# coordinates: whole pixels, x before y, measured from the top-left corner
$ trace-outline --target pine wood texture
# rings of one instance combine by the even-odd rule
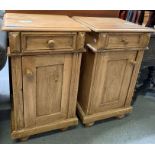
[[[84,17],[76,16],[72,18],[76,20],[77,21],[78,21],[89,28],[95,32],[154,32],[154,30],[149,28],[147,28],[143,26],[126,21],[118,18],[109,18],[93,17]]]
[[[24,119],[23,112],[24,114],[23,103],[23,96],[22,87],[23,89],[22,82],[22,62],[21,57],[15,57],[11,58],[11,63],[12,65],[10,66],[11,72],[11,78],[12,76],[11,80],[13,80],[10,82],[14,84],[13,85],[12,89],[13,93],[12,95],[14,96],[12,102],[13,100],[12,111],[12,130],[19,130],[23,128],[24,126]]]
[[[28,14],[10,13],[6,13],[4,16],[4,21],[3,25],[2,30],[9,31],[89,31],[89,28],[86,27],[76,22],[67,16],[63,15],[54,15],[32,14]]]
[[[10,49],[11,54],[12,52],[15,53],[19,53],[20,51],[21,46],[20,48],[21,44],[20,43],[20,32],[10,32],[9,35],[10,45],[9,43]]]
[[[127,51],[129,48],[134,50],[137,49],[137,50],[147,48],[148,43],[150,38],[150,33],[140,32],[142,33],[134,32],[136,33],[130,32],[113,32],[115,33],[109,32],[103,32],[97,33],[93,32],[89,32],[87,33],[86,34],[86,40],[85,42],[89,48],[90,48],[95,52],[99,52],[105,50],[107,51],[108,50],[110,51],[114,49],[119,51],[120,49],[122,50],[126,49]]]
[[[147,46],[150,38],[150,34],[153,30],[136,25],[119,19],[113,18],[102,18],[80,17],[72,17],[77,21],[78,21],[82,24],[86,25],[93,31],[86,33],[86,40],[87,52],[83,54],[81,66],[81,70],[79,86],[78,99],[78,113],[83,123],[87,126],[92,125],[95,121],[112,117],[122,118],[126,114],[132,111],[131,103],[138,74],[141,63],[143,56],[144,50]]]
[[[28,137],[32,135],[52,130],[68,128],[70,126],[78,125],[78,120],[76,116],[77,97],[79,80],[80,69],[82,52],[85,52],[84,46],[85,36],[85,32],[89,28],[85,28],[75,21],[66,16],[49,16],[39,15],[35,16],[19,14],[17,16],[14,14],[7,14],[5,17],[5,23],[16,24],[18,25],[18,20],[25,20],[32,19],[35,21],[31,26],[23,21],[21,26],[25,28],[17,27],[15,32],[11,31],[14,30],[10,26],[7,30],[9,31],[9,37],[10,51],[9,55],[11,61],[10,65],[11,71],[11,77],[13,93],[12,124],[11,136],[15,139],[19,138],[24,140]],[[47,27],[38,28],[38,22],[42,26],[53,27],[47,30]],[[58,29],[58,32],[54,31]]]

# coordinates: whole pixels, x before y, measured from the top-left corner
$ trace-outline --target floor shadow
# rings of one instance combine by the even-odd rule
[[[11,108],[10,96],[8,95],[4,95],[0,94],[0,111],[6,110],[10,110]]]

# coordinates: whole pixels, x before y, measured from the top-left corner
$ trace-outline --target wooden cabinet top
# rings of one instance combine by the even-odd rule
[[[91,31],[87,27],[74,20],[67,16],[63,15],[56,15],[30,14],[9,13],[8,13],[6,13],[4,17],[4,21],[2,29],[6,31]]]
[[[73,19],[88,27],[92,30],[96,32],[155,32],[155,30],[151,29],[152,28],[147,28],[143,26],[126,21],[118,18],[110,18],[94,17],[86,17],[74,16]]]

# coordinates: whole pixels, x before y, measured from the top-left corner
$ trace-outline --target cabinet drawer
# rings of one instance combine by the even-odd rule
[[[146,33],[101,33],[97,34],[93,33],[91,33],[87,35],[87,39],[86,42],[96,49],[96,52],[99,49],[119,49],[136,48],[146,48],[148,44],[150,35]]]
[[[40,52],[57,51],[71,51],[75,50],[76,40],[76,33],[73,32],[69,33],[64,32],[62,33],[46,33],[41,33],[37,32],[35,33],[27,32],[23,32],[22,34],[21,32],[22,46],[22,52]]]
[[[142,41],[143,41],[142,39],[143,35],[139,34],[122,34],[116,33],[118,34],[111,34],[107,35],[107,38],[105,44],[105,48],[109,49],[110,48],[128,48],[141,47],[143,46]]]

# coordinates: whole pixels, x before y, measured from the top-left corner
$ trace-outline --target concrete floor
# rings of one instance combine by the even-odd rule
[[[96,122],[96,124],[89,128],[85,128],[79,121],[79,125],[76,127],[63,132],[59,131],[53,131],[33,136],[26,142],[13,141],[10,137],[10,116],[9,118],[10,113],[9,90],[7,75],[8,74],[7,69],[7,65],[1,73],[0,71],[0,95],[1,93],[0,100],[0,143],[37,143],[64,144],[76,144],[83,143],[81,144],[87,143],[91,144],[92,143],[98,143],[96,144],[106,143],[155,143],[155,94],[151,93],[140,94],[135,101],[134,105],[134,109],[132,113],[123,119],[119,120],[120,119],[110,119],[102,121]]]

